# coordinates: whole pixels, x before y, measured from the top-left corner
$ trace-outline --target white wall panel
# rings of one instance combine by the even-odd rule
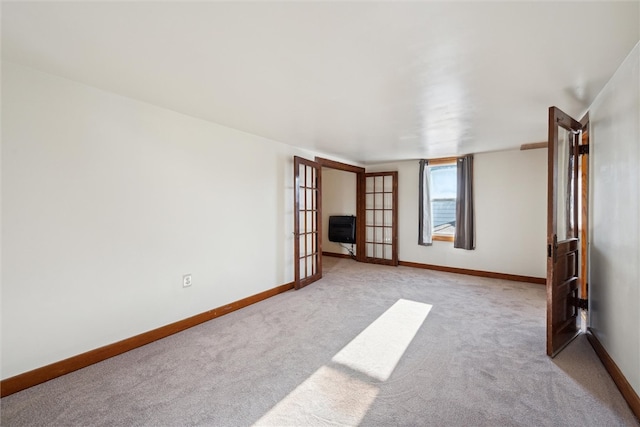
[[[546,277],[546,221],[547,149],[510,151],[476,154],[474,161],[475,202],[476,214],[476,250],[453,249],[453,242],[434,241],[433,246],[426,247],[418,245],[418,179],[419,169],[418,160],[367,167],[367,171],[397,170],[399,174],[399,259],[403,261],[536,277],[541,278]]]
[[[591,196],[590,271],[590,325],[593,332],[603,345],[637,393],[640,393],[640,179],[640,46],[637,45],[590,107]]]
[[[316,154],[207,122],[10,63],[2,63],[2,378],[7,378],[247,297],[293,280],[293,154],[313,159]],[[192,273],[193,286],[182,288],[182,274]]]

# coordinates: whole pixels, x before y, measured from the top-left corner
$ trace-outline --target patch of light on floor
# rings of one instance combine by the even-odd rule
[[[297,425],[313,426],[318,425],[358,425],[375,399],[379,391],[376,385],[363,382],[344,373],[326,366],[322,366],[312,375],[256,422],[253,426],[284,426],[289,425],[293,422]]]
[[[327,366],[323,366],[314,373],[257,421],[253,426],[320,425],[359,425],[380,391],[376,383],[366,382],[339,370]],[[381,381],[388,379],[430,311],[432,305],[400,299],[372,323],[332,358],[332,362],[342,365]]]
[[[402,356],[433,306],[418,302],[400,299],[333,357],[332,361],[346,366],[381,381],[387,381]]]

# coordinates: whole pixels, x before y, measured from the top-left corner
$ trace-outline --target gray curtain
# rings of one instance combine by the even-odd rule
[[[468,155],[457,159],[457,189],[456,212],[456,223],[454,239],[454,248],[460,248],[470,250],[475,249],[474,203],[473,186],[473,155]]]
[[[419,183],[419,230],[418,243],[419,245],[428,246],[432,245],[432,233],[433,229],[432,224],[431,199],[430,192],[430,180],[428,168],[428,160],[420,160]]]

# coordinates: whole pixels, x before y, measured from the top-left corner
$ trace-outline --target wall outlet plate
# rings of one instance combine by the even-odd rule
[[[183,287],[190,287],[192,284],[192,275],[190,274],[186,274],[184,275],[183,276]]]

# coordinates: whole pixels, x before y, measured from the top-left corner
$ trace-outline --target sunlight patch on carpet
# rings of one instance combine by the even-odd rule
[[[374,382],[366,382],[347,373],[327,366],[322,366],[256,422],[253,426],[322,425],[359,425],[379,393],[379,385]],[[390,376],[431,310],[432,305],[408,300],[400,299],[372,323],[332,358],[332,362],[346,367],[380,381],[386,381]]]
[[[333,424],[338,425],[358,425],[365,415],[378,394],[379,390],[376,385],[366,383],[347,374],[323,365],[312,375],[256,422],[253,426],[283,426],[295,424],[308,426]]]
[[[386,381],[390,376],[420,327],[426,318],[432,307],[428,304],[408,300],[400,299],[333,357],[332,361],[343,365],[381,381]]]

